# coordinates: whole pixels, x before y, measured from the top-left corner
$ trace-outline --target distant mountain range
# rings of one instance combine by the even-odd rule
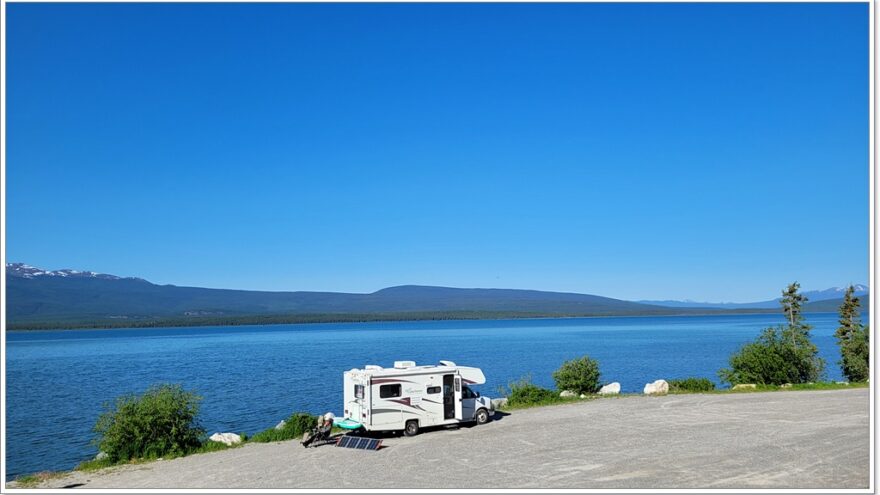
[[[780,307],[780,297],[772,300],[747,303],[711,302],[699,302],[688,300],[638,300],[639,303],[668,307],[685,308],[715,308],[738,309],[776,309]],[[830,289],[806,291],[801,293],[807,297],[809,301],[813,302],[842,299],[847,287],[834,287]],[[853,284],[854,295],[860,297],[868,295],[868,287],[861,284]]]
[[[574,316],[618,316],[769,312],[771,308],[755,307],[684,306],[628,301],[586,294],[507,289],[470,289],[411,285],[386,288],[369,294],[300,291],[292,292],[252,291],[157,285],[143,279],[67,269],[50,271],[19,263],[6,264],[7,286],[7,323],[10,329],[40,328],[136,326],[346,321]],[[828,307],[814,307],[809,303],[805,311],[826,311]]]

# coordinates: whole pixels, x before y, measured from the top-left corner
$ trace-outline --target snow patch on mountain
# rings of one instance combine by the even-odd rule
[[[22,263],[6,263],[6,274],[9,276],[31,279],[39,277],[54,277],[87,278],[93,278],[111,280],[144,280],[136,277],[120,277],[115,275],[99,273],[91,271],[84,271],[69,269],[51,270],[47,270]]]

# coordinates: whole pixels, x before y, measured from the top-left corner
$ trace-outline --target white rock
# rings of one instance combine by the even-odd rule
[[[107,458],[108,456],[107,452],[101,451],[96,455],[95,460],[99,461]]]
[[[507,398],[496,398],[491,400],[491,406],[493,410],[500,409],[506,406],[508,401]]]
[[[756,389],[756,384],[737,384],[731,389],[734,390],[755,389]]]
[[[603,395],[611,395],[620,393],[621,385],[617,382],[613,382],[602,387],[598,392],[598,394]]]
[[[286,420],[282,420],[277,424],[276,424],[274,428],[275,430],[279,430],[283,429],[286,424]]]
[[[664,380],[661,379],[645,385],[643,392],[649,395],[657,395],[664,394],[668,393],[669,387],[668,383]]]
[[[586,394],[582,394],[579,397],[580,399],[584,399],[588,397]]]
[[[229,446],[241,442],[241,438],[238,434],[232,433],[214,433],[209,439],[209,440],[225,444]]]
[[[566,398],[577,397],[577,395],[579,395],[572,391],[567,390],[560,392],[560,397],[562,398]]]
[[[790,383],[785,383],[781,385],[780,384],[780,388],[791,388],[792,386],[792,384]]]

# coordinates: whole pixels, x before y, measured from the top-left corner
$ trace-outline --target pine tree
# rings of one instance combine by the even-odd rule
[[[784,312],[789,320],[789,325],[792,327],[806,328],[807,332],[811,328],[803,323],[803,318],[801,314],[801,306],[808,301],[808,298],[798,292],[800,286],[798,282],[794,282],[787,287],[787,289],[782,291],[782,297],[780,301]]]
[[[840,366],[845,377],[852,382],[859,382],[867,380],[869,376],[869,332],[867,327],[861,324],[859,312],[860,302],[859,298],[853,296],[854,287],[850,286],[846,291],[843,304],[839,307],[839,322],[840,326],[835,333],[841,353]]]

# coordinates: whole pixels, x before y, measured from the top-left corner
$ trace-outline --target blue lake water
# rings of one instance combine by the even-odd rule
[[[368,364],[391,366],[394,360],[412,360],[425,365],[444,359],[482,368],[488,383],[477,388],[485,395],[497,396],[497,387],[529,374],[536,384],[552,387],[551,373],[564,361],[587,354],[599,361],[603,382],[619,381],[624,392],[640,392],[645,383],[655,380],[704,375],[717,382],[717,370],[727,365],[728,356],[766,327],[784,323],[781,314],[672,317],[637,317],[291,325],[143,329],[12,332],[6,333],[7,395],[7,477],[44,470],[66,470],[97,454],[90,442],[91,429],[105,402],[125,393],[142,392],[148,385],[161,382],[179,383],[203,396],[201,420],[208,433],[223,431],[254,433],[272,426],[295,410],[341,413],[343,371]],[[836,313],[807,314],[807,322],[814,325],[813,338],[827,362],[828,379],[840,381],[839,355],[833,334],[837,326]]]

